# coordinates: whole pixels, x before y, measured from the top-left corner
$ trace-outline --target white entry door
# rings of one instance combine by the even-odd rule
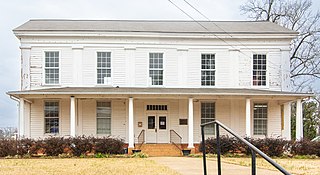
[[[147,125],[146,142],[149,143],[169,143],[168,137],[168,133],[167,116],[165,115],[147,115]]]

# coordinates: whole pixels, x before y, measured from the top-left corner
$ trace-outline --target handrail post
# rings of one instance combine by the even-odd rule
[[[206,154],[205,141],[204,130],[204,126],[201,126],[201,131],[202,141],[202,145],[203,159],[203,165],[204,175],[207,175],[206,160]]]
[[[252,161],[252,175],[256,175],[256,155],[255,151],[251,149]]]
[[[221,175],[221,150],[220,137],[219,130],[219,126],[216,122],[215,124],[216,128],[216,134],[217,150],[217,157],[218,171],[218,175]]]

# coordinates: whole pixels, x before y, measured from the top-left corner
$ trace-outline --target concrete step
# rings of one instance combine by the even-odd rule
[[[145,153],[149,155],[150,156],[156,157],[161,156],[182,156],[181,145],[167,144],[144,144],[140,145],[136,145],[135,148],[136,149],[140,149],[142,153]]]

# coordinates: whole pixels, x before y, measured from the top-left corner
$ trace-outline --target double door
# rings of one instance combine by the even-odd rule
[[[163,114],[148,114],[147,117],[146,142],[149,143],[169,143],[168,134],[168,122],[167,115]]]

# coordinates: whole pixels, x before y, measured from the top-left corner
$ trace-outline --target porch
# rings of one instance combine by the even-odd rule
[[[170,143],[170,130],[178,134],[181,138],[181,144],[187,145],[188,149],[194,149],[194,145],[201,142],[200,123],[216,119],[222,122],[240,135],[250,137],[282,137],[290,140],[290,127],[291,101],[297,101],[297,139],[302,138],[302,109],[301,100],[312,94],[300,94],[287,92],[271,91],[252,89],[238,89],[188,88],[184,89],[168,88],[119,88],[105,87],[83,88],[72,87],[68,88],[57,88],[10,92],[9,95],[20,100],[19,135],[34,138],[53,135],[58,136],[75,136],[79,135],[96,136],[111,136],[123,139],[128,145],[128,149],[133,149],[138,142],[138,135],[144,130],[145,143]],[[53,134],[48,127],[48,123],[46,119],[47,113],[45,109],[46,102],[58,102],[58,116],[54,124],[49,123],[49,127],[53,127]],[[262,121],[255,114],[255,109],[264,104],[266,120]],[[111,112],[105,117],[99,118],[98,112]],[[105,102],[106,107],[99,107],[99,102]],[[207,137],[214,135],[208,128]]]

